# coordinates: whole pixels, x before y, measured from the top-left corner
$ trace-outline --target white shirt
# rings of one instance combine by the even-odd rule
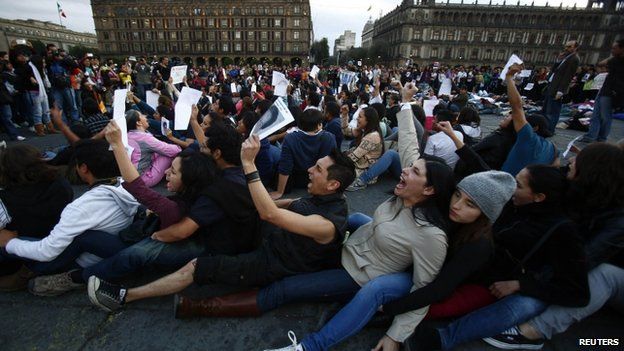
[[[428,138],[427,143],[425,147],[424,153],[433,156],[439,157],[445,160],[445,161],[453,170],[459,158],[459,157],[455,152],[457,149],[452,139],[442,132],[437,133],[432,135]],[[461,140],[463,141],[463,137],[462,133],[458,131],[454,131],[455,135]]]

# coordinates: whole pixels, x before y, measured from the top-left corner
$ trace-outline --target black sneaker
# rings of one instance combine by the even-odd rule
[[[517,326],[515,326],[498,335],[491,337],[483,338],[482,340],[490,345],[500,349],[511,350],[540,350],[543,346],[543,340],[531,340],[523,336]]]
[[[110,283],[102,280],[95,276],[91,276],[88,281],[88,295],[91,302],[102,309],[108,312],[113,312],[119,309],[124,305],[127,289],[120,285]]]

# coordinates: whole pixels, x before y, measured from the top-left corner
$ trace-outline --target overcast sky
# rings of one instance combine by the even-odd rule
[[[386,14],[400,4],[402,0],[343,0],[339,1],[333,0],[311,0],[313,26],[316,41],[326,36],[329,40],[330,53],[333,47],[334,40],[346,30],[356,31],[356,46],[360,46],[362,29],[369,18],[377,19],[381,13]],[[36,19],[58,23],[59,19],[55,0],[30,0],[26,1],[0,0],[0,7],[4,10],[0,13],[0,17],[12,19]],[[67,17],[62,19],[64,25],[73,30],[87,32],[95,32],[90,4],[90,0],[58,0]],[[552,0],[548,2],[552,6],[558,6],[561,2],[566,6],[574,6],[575,0]],[[535,5],[544,5],[548,0],[536,0]],[[586,5],[586,0],[576,2],[579,7]],[[479,0],[480,3],[489,3],[489,0]],[[521,3],[529,3],[533,0],[522,0]],[[507,0],[510,5],[518,0]],[[502,3],[502,0],[493,0],[493,3]],[[465,0],[466,4],[475,0]],[[450,2],[459,2],[459,0],[454,0]]]

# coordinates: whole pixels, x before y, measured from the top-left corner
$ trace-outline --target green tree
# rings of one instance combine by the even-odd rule
[[[325,62],[329,57],[329,49],[328,40],[325,36],[319,41],[315,41],[312,45],[310,52],[310,56],[314,57],[314,62],[321,64],[327,63]]]
[[[389,56],[389,51],[390,47],[387,41],[376,41],[368,50],[368,57],[370,57],[373,62],[384,61],[388,59],[390,55]]]

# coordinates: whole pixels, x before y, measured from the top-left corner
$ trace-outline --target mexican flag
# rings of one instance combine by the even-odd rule
[[[62,9],[60,4],[57,2],[58,13],[63,17],[66,18],[66,15]]]

